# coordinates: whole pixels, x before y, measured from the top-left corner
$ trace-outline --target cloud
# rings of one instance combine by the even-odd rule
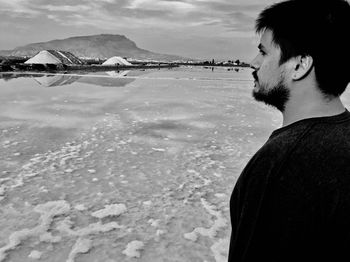
[[[196,8],[195,7],[194,5],[185,1],[181,1],[171,0],[172,1],[166,0],[131,0],[128,6],[126,6],[127,8],[132,9],[156,10],[171,10],[175,12],[178,11],[187,12],[192,10]]]
[[[0,13],[6,13],[11,15],[12,16],[17,16],[22,15],[20,16],[35,17],[42,14],[41,13],[41,12],[35,9],[28,0],[0,0]]]
[[[48,5],[44,6],[40,6],[40,9],[42,9],[53,12],[76,12],[78,13],[82,11],[86,11],[91,10],[91,7],[87,5],[73,5],[75,6],[69,5],[62,5],[60,6],[56,5]]]
[[[76,0],[73,2],[69,0],[52,1],[48,0],[0,0],[0,12],[8,12],[14,16],[23,15],[33,17],[43,15],[52,21],[62,26],[91,27],[98,29],[109,30],[124,28],[134,28],[151,27],[171,30],[175,28],[188,27],[215,27],[227,32],[245,32],[252,30],[255,18],[258,12],[265,6],[261,2],[270,2],[273,0],[214,0],[102,0]]]
[[[235,11],[237,12],[229,13],[227,14],[226,19],[223,20],[223,26],[229,31],[239,31],[244,32],[248,31],[250,32],[254,30],[255,17],[249,15],[243,12]]]
[[[259,12],[264,6],[260,4],[242,4],[232,3],[228,1],[204,1],[197,3],[197,10],[190,14],[192,18],[198,22],[198,23],[202,22],[203,25],[210,26],[216,25],[217,26],[221,26],[229,31],[245,32],[248,30],[252,30],[254,23],[255,18]]]
[[[0,0],[0,32],[3,38],[0,44],[4,50],[30,42],[45,41],[55,38],[64,38],[68,36],[105,33],[124,34],[135,42],[142,48],[158,52],[182,54],[191,57],[201,56],[206,53],[219,57],[221,51],[222,57],[239,52],[243,54],[251,44],[246,40],[254,36],[254,21],[258,13],[268,4],[272,4],[276,0],[73,0],[61,0],[57,1],[47,0]],[[244,44],[238,45],[237,39]]]
[[[80,3],[77,5],[56,5],[46,4],[37,8],[46,13],[47,18],[52,20],[62,25],[77,26],[77,27],[86,26],[107,30],[117,29],[122,27],[129,28],[154,27],[180,26],[177,16],[173,14],[174,8],[169,8],[174,5],[178,8],[184,8],[184,6],[176,1],[170,2],[163,1],[166,8],[161,8],[163,5],[152,8],[129,8],[130,5],[128,1],[119,1],[117,5],[110,0],[106,0],[102,2],[100,1]]]

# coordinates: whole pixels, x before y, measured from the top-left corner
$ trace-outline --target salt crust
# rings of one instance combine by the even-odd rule
[[[140,256],[140,254],[139,250],[142,250],[144,246],[144,243],[140,241],[135,240],[128,243],[126,249],[122,251],[122,253],[129,257],[134,258],[139,258]]]
[[[0,188],[0,196],[6,195],[5,194],[5,185],[1,185]]]
[[[158,219],[150,219],[149,218],[148,223],[150,223],[150,225],[154,227],[158,227],[160,222],[160,220]]]
[[[92,246],[92,240],[79,238],[76,242],[71,251],[66,262],[74,262],[75,257],[79,254],[82,253],[88,253]]]
[[[81,150],[87,147],[87,144],[77,145],[70,143],[66,143],[66,146],[57,151],[53,152],[50,151],[44,154],[36,154],[35,157],[31,158],[27,164],[22,165],[22,169],[20,173],[15,177],[11,178],[10,182],[6,184],[6,186],[2,189],[4,190],[3,195],[5,194],[7,190],[23,186],[25,181],[33,177],[44,173],[49,170],[52,171],[56,170],[56,163],[59,162],[59,166],[67,173],[71,173],[76,170],[69,167],[69,162],[76,161],[78,157]],[[38,169],[40,169],[40,172],[34,171]]]
[[[92,235],[102,232],[103,233],[111,231],[111,230],[124,228],[124,226],[120,226],[117,222],[113,222],[102,224],[100,220],[99,222],[90,224],[86,227],[80,229],[74,230],[71,229],[73,223],[68,219],[70,218],[67,218],[59,223],[58,222],[57,230],[61,231],[60,232],[68,234],[68,235],[81,237],[85,236]]]
[[[226,197],[226,194],[222,193],[217,193],[216,192],[215,197],[222,198]]]
[[[34,209],[34,211],[40,213],[40,224],[32,229],[28,229],[28,228],[12,233],[9,238],[9,243],[1,248],[0,249],[0,262],[4,261],[7,256],[7,252],[16,248],[23,241],[31,237],[39,237],[40,241],[45,242],[57,243],[61,241],[61,236],[54,236],[48,231],[52,222],[54,217],[68,213],[70,210],[70,204],[63,200],[58,201],[52,201],[42,204],[37,205]],[[99,222],[90,224],[86,227],[75,230],[70,229],[73,225],[72,221],[67,216],[65,219],[57,223],[57,230],[68,235],[79,237],[71,252],[67,261],[73,262],[78,253],[84,253],[88,252],[92,245],[91,240],[86,239],[85,236],[108,232],[115,229],[120,229],[125,227],[115,222],[112,222],[104,224],[100,221]],[[101,218],[112,215],[118,215],[126,211],[126,206],[122,205],[113,205],[107,206],[103,209],[96,212],[95,216]],[[34,257],[37,254],[33,254]]]
[[[217,218],[212,226],[213,227],[207,228],[199,227],[195,228],[192,232],[184,234],[184,238],[185,238],[192,241],[196,241],[198,237],[198,233],[204,236],[209,236],[207,237],[213,238],[215,237],[220,228],[226,226],[226,221],[222,216],[220,212],[215,210],[215,207],[210,205],[206,200],[202,198],[201,200],[202,204],[204,207],[208,212],[210,214],[216,217]]]
[[[150,201],[144,201],[143,204],[144,206],[148,207],[152,205],[153,204],[152,201],[148,200]]]
[[[195,228],[192,232],[184,234],[184,238],[195,242],[198,238],[199,233],[200,234],[211,238],[214,239],[220,229],[220,228],[225,227],[227,223],[226,221],[227,220],[222,217],[221,212],[217,211],[216,211],[214,206],[209,204],[206,200],[202,198],[201,200],[202,204],[209,214],[216,217],[216,219],[211,227],[207,229],[208,228],[199,227]],[[212,252],[213,251],[216,262],[220,262],[225,261],[228,259],[222,255],[223,248],[220,247],[226,242],[222,242],[225,240],[220,239],[220,240],[213,244],[211,248]]]
[[[102,219],[102,218],[110,216],[118,216],[126,212],[127,209],[125,205],[123,204],[114,204],[110,205],[105,205],[105,208],[94,212],[91,215],[94,217]]]
[[[92,241],[84,237],[88,237],[86,236],[97,234],[102,232],[103,233],[116,229],[124,228],[124,226],[120,226],[118,223],[114,222],[103,224],[100,221],[96,223],[90,224],[86,227],[75,230],[72,230],[71,228],[73,224],[69,218],[66,218],[58,224],[57,228],[61,233],[65,233],[71,236],[75,236],[79,237],[68,257],[67,262],[73,262],[76,256],[81,253],[88,253],[92,246]]]
[[[165,152],[166,150],[167,149],[159,148],[153,148],[152,146],[152,150],[160,152]]]
[[[62,237],[60,236],[52,236],[51,232],[47,232],[45,233],[41,235],[40,234],[39,240],[40,238],[40,242],[57,243],[61,241],[62,239]]]
[[[0,262],[5,260],[7,255],[7,251],[14,249],[23,241],[31,237],[35,236],[39,236],[47,232],[51,224],[54,217],[60,215],[67,213],[70,209],[70,205],[64,200],[58,201],[53,201],[42,204],[37,205],[33,210],[40,213],[40,224],[32,229],[28,229],[28,228],[12,233],[9,238],[9,243],[1,248],[0,249]]]
[[[41,258],[42,254],[42,252],[35,250],[33,250],[28,256],[29,258],[39,260]]]
[[[84,205],[85,204],[76,204],[78,205],[74,206],[75,209],[79,211],[83,211],[87,209]]]
[[[228,258],[229,242],[229,238],[224,238],[226,239],[221,239],[215,243],[211,246],[211,249],[214,254],[214,259],[215,257],[216,262],[226,262]]]

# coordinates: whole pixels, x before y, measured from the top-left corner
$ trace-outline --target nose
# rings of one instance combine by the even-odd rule
[[[250,63],[250,67],[255,70],[257,70],[259,68],[258,61],[258,56],[260,55],[257,55]]]

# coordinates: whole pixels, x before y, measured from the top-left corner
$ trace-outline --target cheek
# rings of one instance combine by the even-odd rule
[[[269,62],[271,61],[266,61],[266,63],[262,64],[259,70],[258,75],[263,78],[266,79],[270,79],[270,80],[274,79],[279,75],[279,71],[275,64],[276,63]],[[259,73],[260,71],[260,75]]]
[[[269,79],[271,76],[271,70],[269,65],[268,64],[264,64],[259,68],[258,75],[259,79]]]

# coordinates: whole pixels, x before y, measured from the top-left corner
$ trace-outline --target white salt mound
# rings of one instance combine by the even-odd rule
[[[110,205],[105,205],[105,208],[100,210],[98,210],[92,213],[91,215],[94,217],[102,219],[102,218],[110,216],[118,216],[126,212],[127,210],[126,206],[123,204],[114,204]]]
[[[122,251],[122,253],[129,257],[139,258],[140,257],[140,253],[141,252],[137,251],[143,249],[144,245],[144,243],[140,241],[135,240],[127,244],[127,245],[126,249]]]

